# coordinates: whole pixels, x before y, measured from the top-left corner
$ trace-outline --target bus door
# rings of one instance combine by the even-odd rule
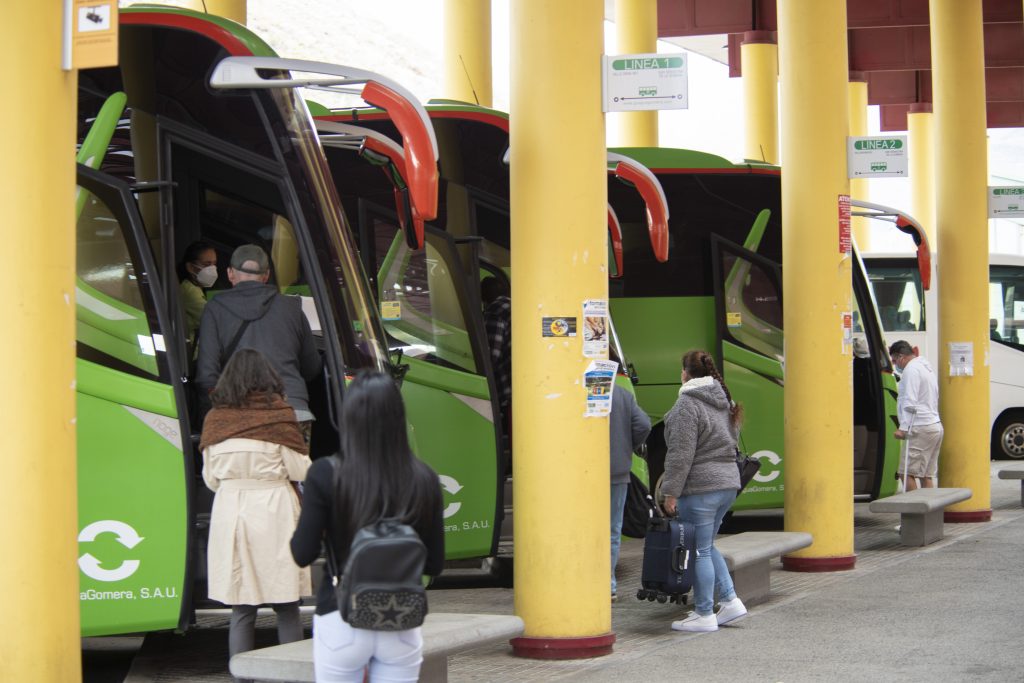
[[[501,427],[487,343],[484,335],[478,293],[469,286],[453,237],[427,224],[424,249],[411,249],[392,210],[363,201],[360,212],[363,258],[372,258],[381,314],[391,350],[400,352],[408,370],[402,385],[409,422],[413,425],[418,455],[440,474],[445,505],[446,553],[448,560],[496,555],[502,519],[505,462],[497,446],[501,441]]]
[[[734,400],[745,406],[744,424],[741,436],[741,448],[761,461],[761,470],[737,500],[736,509],[775,507],[782,505],[784,487],[782,473],[783,441],[783,333],[781,269],[777,263],[713,234],[711,240],[716,312],[717,337],[721,346],[717,351],[723,374]]]
[[[184,628],[190,616],[190,570],[187,558],[191,532],[188,488],[193,476],[191,449],[187,442],[187,414],[178,361],[180,350],[171,329],[154,259],[129,185],[112,177],[78,165],[77,272],[76,298],[79,549],[81,623],[83,636]]]

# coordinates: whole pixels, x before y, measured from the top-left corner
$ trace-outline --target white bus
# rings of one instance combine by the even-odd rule
[[[993,458],[1024,459],[1024,256],[990,253],[988,309],[990,321],[991,341],[988,355],[990,366],[990,406],[991,454]],[[936,282],[934,275],[935,259],[906,253],[871,253],[863,257],[878,309],[887,344],[903,338],[934,363],[938,361],[938,289],[927,284]],[[927,274],[922,282],[922,272]]]

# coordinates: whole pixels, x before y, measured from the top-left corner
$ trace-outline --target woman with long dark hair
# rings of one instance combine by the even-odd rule
[[[206,415],[200,446],[204,459],[203,476],[208,487],[216,492],[211,515],[208,551],[208,597],[233,607],[228,638],[230,655],[253,649],[257,606],[270,603],[277,616],[279,641],[285,643],[303,639],[299,608],[300,597],[312,594],[310,572],[295,565],[287,548],[299,518],[300,502],[290,482],[302,481],[312,463],[292,407],[284,399],[283,381],[265,357],[253,349],[239,349],[228,361],[211,395],[213,409]]]
[[[341,462],[330,462],[338,456],[317,460],[309,471],[305,484],[302,514],[291,542],[292,555],[300,566],[307,566],[319,556],[322,542],[326,540],[340,568],[344,566],[356,531],[383,518],[397,518],[414,528],[428,550],[424,573],[434,577],[441,572],[444,556],[443,510],[438,474],[412,454],[407,437],[404,405],[395,381],[385,374],[363,371],[347,386],[341,410]],[[422,660],[422,639],[419,627],[402,631],[376,631],[354,628],[342,620],[338,608],[328,567],[319,588],[314,619],[314,663],[317,682],[362,681],[368,664],[370,680],[417,681]]]
[[[742,409],[733,400],[709,353],[693,349],[684,355],[682,361],[682,384],[677,401],[665,417],[666,456],[662,487],[665,511],[693,523],[696,551],[694,587],[694,610],[686,618],[672,623],[673,630],[704,632],[717,630],[719,626],[744,616],[747,610],[737,596],[724,559],[713,543],[724,516],[735,500],[740,484],[736,458],[736,448]],[[720,601],[718,614],[713,611],[716,590]]]

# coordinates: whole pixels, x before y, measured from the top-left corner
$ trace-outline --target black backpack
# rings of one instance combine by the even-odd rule
[[[345,566],[339,578],[336,558],[328,542],[330,566],[338,607],[343,620],[354,628],[379,631],[401,631],[421,626],[427,613],[427,599],[422,580],[427,551],[417,532],[399,519],[385,518],[359,529],[352,540]],[[337,459],[332,457],[336,477],[338,469]]]

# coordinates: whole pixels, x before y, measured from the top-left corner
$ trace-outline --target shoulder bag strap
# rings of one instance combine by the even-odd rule
[[[221,356],[221,370],[224,367],[235,351],[244,333],[253,320],[247,320],[243,320],[230,342],[223,350]],[[262,305],[262,310],[259,317],[254,320],[258,320],[265,316],[274,297],[269,297]]]

